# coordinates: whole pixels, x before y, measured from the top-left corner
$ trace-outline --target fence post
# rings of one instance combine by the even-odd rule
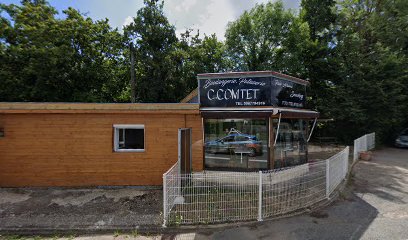
[[[258,195],[258,219],[256,220],[261,221],[262,221],[262,171],[259,171],[259,178]]]
[[[329,177],[330,169],[330,161],[328,158],[326,161],[326,198],[329,199],[330,183],[330,175]]]
[[[163,225],[161,226],[166,227],[167,219],[167,179],[166,174],[163,174]]]
[[[346,149],[345,148],[342,158],[343,156],[344,166],[344,178],[346,178],[348,172],[349,158],[349,146],[347,146]]]
[[[367,134],[365,135],[364,136],[365,141],[364,139],[365,146],[364,144],[365,150],[363,151],[368,151],[368,134]]]
[[[371,133],[373,134],[373,141],[372,139],[373,143],[372,141],[373,145],[373,148],[375,148],[376,144],[375,137],[376,139],[375,132]]]

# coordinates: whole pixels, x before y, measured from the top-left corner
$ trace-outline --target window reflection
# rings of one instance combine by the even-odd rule
[[[307,162],[307,151],[306,128],[306,121],[301,119],[281,119],[279,129],[277,140],[274,151],[275,162],[274,163],[274,168],[279,168],[302,164]],[[275,118],[273,124],[275,135],[277,131],[278,120]]]
[[[204,128],[205,136],[205,168],[231,169],[268,169],[268,128],[266,119],[206,119]]]

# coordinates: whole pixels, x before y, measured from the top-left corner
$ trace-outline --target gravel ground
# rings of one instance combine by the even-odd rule
[[[313,143],[313,142],[308,144],[308,157],[309,161],[320,161],[325,160],[329,158],[339,152],[343,150],[346,146],[335,144],[321,144]]]
[[[2,188],[0,191],[0,231],[20,229],[34,229],[37,231],[45,230],[74,229],[127,229],[138,228],[159,227],[162,223],[161,213],[162,209],[162,190],[142,190],[134,188],[92,189],[66,189]]]

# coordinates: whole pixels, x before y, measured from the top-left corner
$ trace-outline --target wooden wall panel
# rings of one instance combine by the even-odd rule
[[[202,120],[200,115],[186,115],[186,127],[191,128],[192,128],[192,163],[193,171],[202,171],[204,167],[203,154],[203,139]]]
[[[198,114],[185,115],[181,114],[166,115],[154,114],[93,114],[89,113],[73,114],[65,114],[36,113],[32,114],[0,114],[0,128],[5,128],[5,137],[0,139],[0,187],[40,186],[86,186],[109,185],[162,185],[162,174],[170,168],[177,160],[177,152],[178,128],[193,127],[193,167],[195,171],[203,169],[201,120]],[[113,124],[145,124],[145,152],[126,153],[120,152],[113,152]]]

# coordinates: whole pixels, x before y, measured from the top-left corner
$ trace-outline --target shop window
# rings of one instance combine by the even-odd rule
[[[278,132],[277,140],[274,151],[275,155],[275,162],[274,167],[279,168],[288,167],[305,163],[307,162],[307,142],[306,127],[307,121],[300,119],[281,119],[280,124],[277,119],[274,119],[273,125],[274,125],[275,134]],[[276,129],[279,123],[279,131]]]
[[[114,152],[141,152],[145,151],[145,132],[144,125],[114,125]]]
[[[205,119],[205,124],[204,128],[205,136],[205,167],[208,169],[217,169],[221,170],[238,169],[268,169],[268,128],[267,119]]]

